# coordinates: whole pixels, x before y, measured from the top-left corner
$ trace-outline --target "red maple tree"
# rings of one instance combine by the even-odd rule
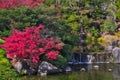
[[[36,6],[38,6],[45,0],[41,1],[43,0],[0,0],[0,8],[9,9],[18,7],[23,6],[30,6],[28,7],[32,8]]]
[[[21,31],[14,29],[12,35],[8,37],[5,38],[5,43],[1,45],[2,48],[6,50],[7,54],[7,58],[14,60],[14,59],[18,61],[26,59],[30,59],[34,62],[38,63],[43,56],[40,55],[42,55],[46,56],[47,59],[52,60],[57,59],[59,51],[63,48],[63,45],[61,45],[61,41],[60,40],[56,40],[52,38],[41,38],[41,30],[44,29],[44,25],[40,25],[38,26],[27,27],[25,30],[26,31]]]

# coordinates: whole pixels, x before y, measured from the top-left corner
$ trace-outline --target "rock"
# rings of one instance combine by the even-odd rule
[[[17,62],[13,65],[17,72],[18,71],[20,73],[22,69],[22,67],[23,67],[21,62],[19,61]]]
[[[108,69],[109,72],[113,71],[111,70],[113,69]]]
[[[120,63],[120,48],[116,47],[114,49],[113,47],[112,54],[114,59],[114,63]]]
[[[95,70],[99,70],[99,66],[97,65],[95,65],[93,66]]]
[[[38,70],[38,74],[42,74],[42,73],[46,72],[46,74],[50,74],[62,72],[63,71],[50,63],[45,61],[42,61],[40,65],[39,66]]]
[[[47,75],[47,71],[43,72],[41,72],[40,75],[42,76],[46,76]]]
[[[33,69],[27,69],[26,71],[26,75],[33,75],[37,74],[37,70]]]
[[[109,53],[111,53],[113,48],[113,46],[108,46],[105,50]]]
[[[72,72],[72,68],[70,66],[66,66],[64,69],[64,72],[67,73],[71,73]]]
[[[14,64],[13,66],[16,70],[18,72],[21,74],[28,75],[36,74],[38,72],[36,70],[29,65],[28,65],[26,61],[22,60],[23,61],[19,61],[15,63]]]
[[[81,68],[81,70],[79,71],[85,72],[87,70],[85,68]]]
[[[72,68],[68,66],[65,68],[66,73],[67,72],[73,71],[72,70]]]
[[[87,55],[87,61],[88,63],[92,63],[92,62],[94,58],[92,55]]]
[[[119,40],[114,40],[112,43],[113,48],[114,47],[117,47],[118,45]]]

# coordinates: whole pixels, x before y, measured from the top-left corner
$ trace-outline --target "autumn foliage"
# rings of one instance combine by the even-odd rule
[[[30,6],[28,7],[32,8],[36,6],[39,6],[42,1],[40,0],[0,0],[0,8],[8,9],[13,8],[19,7],[22,6]],[[43,0],[43,1],[44,1],[45,0]]]
[[[36,26],[28,27],[24,30],[26,31],[21,31],[14,29],[12,35],[8,37],[5,38],[5,42],[2,46],[1,44],[1,47],[6,50],[7,54],[7,58],[12,59],[12,60],[15,59],[19,61],[20,60],[26,59],[30,59],[34,62],[36,62],[36,63],[40,61],[43,57],[44,55],[47,59],[52,60],[57,59],[59,51],[62,49],[63,45],[61,45],[61,41],[60,40],[56,40],[52,38],[42,38],[41,36],[41,32],[43,28],[44,30],[44,25],[38,25],[40,26]]]

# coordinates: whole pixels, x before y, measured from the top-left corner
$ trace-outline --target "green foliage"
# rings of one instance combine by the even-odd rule
[[[50,5],[55,4],[55,0],[48,0],[44,3],[47,5]]]
[[[78,14],[77,10],[76,12],[71,12],[68,10],[64,8],[64,15],[63,16],[67,24],[70,28],[72,31],[71,32],[79,34],[82,26],[83,27],[86,29],[87,29],[89,24],[90,24],[90,19],[86,16],[88,15],[82,15]],[[73,10],[72,9],[72,11],[73,11]],[[68,12],[68,13],[67,14],[67,12]]]
[[[3,37],[11,35],[11,30],[2,30],[4,31],[0,31],[0,37]]]
[[[31,11],[30,13],[30,9],[26,7],[23,8],[22,6],[21,8],[9,9],[11,10],[0,9],[0,17],[1,15],[0,19],[1,21],[0,26],[6,28],[4,29],[8,29],[9,28],[10,30],[10,26],[14,26],[16,28],[20,29],[24,27],[29,26],[34,23],[33,18],[34,20],[33,16],[34,18],[34,13],[33,15]],[[28,22],[32,24],[27,25],[25,25],[29,23]]]
[[[103,24],[101,24],[101,31],[104,32],[114,32],[116,28],[116,26],[115,21],[111,20],[105,20]]]
[[[91,36],[97,37],[99,33],[97,29],[93,28],[89,28],[89,25],[93,19],[94,22],[96,19],[105,19],[108,14],[108,11],[104,11],[106,10],[102,9],[102,5],[105,3],[106,5],[109,4],[108,0],[69,0],[48,0],[44,3],[40,5],[42,6],[38,7],[33,8],[35,9],[30,9],[27,7],[21,7],[7,10],[3,9],[0,9],[0,37],[7,36],[11,34],[11,30],[10,32],[11,27],[9,26],[12,26],[18,29],[23,30],[24,30],[24,28],[28,26],[32,26],[36,25],[43,24],[46,26],[46,30],[44,32],[48,37],[50,36],[59,37],[65,43],[69,45],[71,45],[71,47],[78,45],[78,39],[80,32],[82,29],[83,27],[86,32],[88,31],[93,35]],[[104,32],[108,31],[108,32],[116,30],[115,29],[115,25],[114,21],[106,20],[105,21],[103,20],[103,23],[100,28],[101,28],[101,31]],[[120,2],[119,0],[115,2],[118,8],[119,6],[119,2]],[[60,9],[56,8],[57,4],[58,5],[62,7]],[[117,14],[117,18],[119,18],[119,10]],[[87,11],[89,12],[84,12]],[[84,14],[81,13],[83,12]],[[89,41],[90,43],[90,40]]]
[[[0,44],[3,44],[5,41],[2,39],[0,39]]]
[[[6,54],[4,50],[2,49],[0,49],[0,80],[13,80],[17,78],[18,77],[18,73],[12,68],[10,63],[8,59],[6,58]]]
[[[2,49],[0,49],[0,64],[2,64],[8,66],[9,66],[9,62],[6,58],[5,55],[5,51]]]
[[[70,6],[71,3],[72,5],[73,0],[47,0],[45,3],[45,4],[50,5],[56,5],[67,6],[65,7]]]
[[[117,7],[117,9],[120,9],[120,0],[116,0],[115,4]]]
[[[23,30],[24,30],[25,27],[30,26],[36,25],[43,24],[49,29],[47,32],[49,35],[51,31],[52,33],[53,31],[53,35],[51,36],[57,36],[55,35],[59,36],[60,34],[60,36],[66,33],[66,31],[70,31],[64,20],[61,20],[57,14],[61,12],[58,11],[61,11],[57,9],[53,6],[51,6],[41,5],[41,7],[37,7],[33,9],[32,10],[27,7],[23,7],[11,9],[10,10],[0,9],[0,23],[1,21],[0,26],[0,37],[6,36],[10,35],[11,31],[10,32],[11,27],[9,26],[12,26],[18,29]],[[8,21],[10,22],[5,22]]]
[[[92,48],[88,51],[91,52],[100,52],[99,47],[98,45],[92,45]]]
[[[68,62],[70,59],[70,55],[68,54],[70,54],[72,49],[72,45],[68,44],[64,44],[66,45],[64,46],[62,51],[61,51],[63,56],[65,57]]]
[[[98,37],[99,33],[98,29],[97,29],[94,27],[93,27],[89,29],[89,32],[93,35],[91,36]]]
[[[0,80],[19,80],[18,76],[19,76],[17,72],[16,73],[15,69],[13,69],[9,61],[10,60],[6,58],[6,54],[5,50],[1,49],[0,50]],[[4,40],[0,39],[0,44],[4,43]]]
[[[56,60],[51,60],[47,61],[58,67],[59,68],[61,68],[65,66],[67,61],[66,58],[65,58],[62,56],[60,54]]]
[[[70,7],[79,6],[81,8],[92,8],[90,7],[94,8],[100,7],[102,3],[105,3],[109,1],[110,0],[47,0],[46,4],[49,5],[54,4],[55,5],[59,5],[67,7],[70,6]],[[59,3],[59,4],[56,3],[60,2]],[[97,7],[95,7],[95,6],[96,6]]]
[[[117,0],[115,4],[117,8],[116,16],[118,20],[119,19],[120,21],[120,0]]]
[[[120,8],[119,8],[116,13],[116,18],[120,20]]]
[[[0,70],[1,68],[0,73],[0,80],[20,80],[18,73],[12,68],[11,67],[7,67],[2,65],[0,65]]]
[[[64,48],[63,46],[63,52],[66,53],[70,53],[72,51],[70,51],[72,48],[72,46],[68,44],[65,44]]]
[[[81,18],[80,22],[81,22],[83,26],[88,26],[88,25],[90,22],[89,18],[86,16],[81,16]]]
[[[68,16],[68,21],[66,22],[71,22],[79,20],[81,18],[77,15],[74,14],[72,15],[69,16],[68,14],[69,18]]]
[[[98,10],[95,10],[87,14],[92,18],[95,19],[105,19],[105,17],[106,17],[108,13],[105,11],[101,9],[96,9]]]
[[[79,24],[80,23],[76,22],[80,20],[80,16],[75,14],[69,14],[71,15],[65,14],[64,15],[64,19],[65,19],[67,24],[72,31],[75,32],[79,30]]]
[[[78,41],[78,35],[74,35],[70,34],[72,35],[69,34],[68,35],[64,35],[62,38],[62,42],[63,41],[67,44],[73,45],[77,45]]]

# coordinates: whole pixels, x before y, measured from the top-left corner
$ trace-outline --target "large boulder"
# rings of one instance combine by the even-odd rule
[[[113,46],[108,46],[105,50],[109,53],[111,53],[113,48]]]
[[[63,71],[50,63],[45,61],[42,61],[40,65],[39,66],[38,70],[38,74],[47,73],[45,74],[50,74],[59,73]]]
[[[29,65],[25,60],[21,60],[23,61],[18,61],[11,65],[13,65],[13,66],[16,70],[18,72],[21,74],[28,75],[36,74],[37,72],[37,70]]]
[[[120,48],[116,47],[114,49],[113,47],[112,54],[114,59],[114,63],[120,63]]]

